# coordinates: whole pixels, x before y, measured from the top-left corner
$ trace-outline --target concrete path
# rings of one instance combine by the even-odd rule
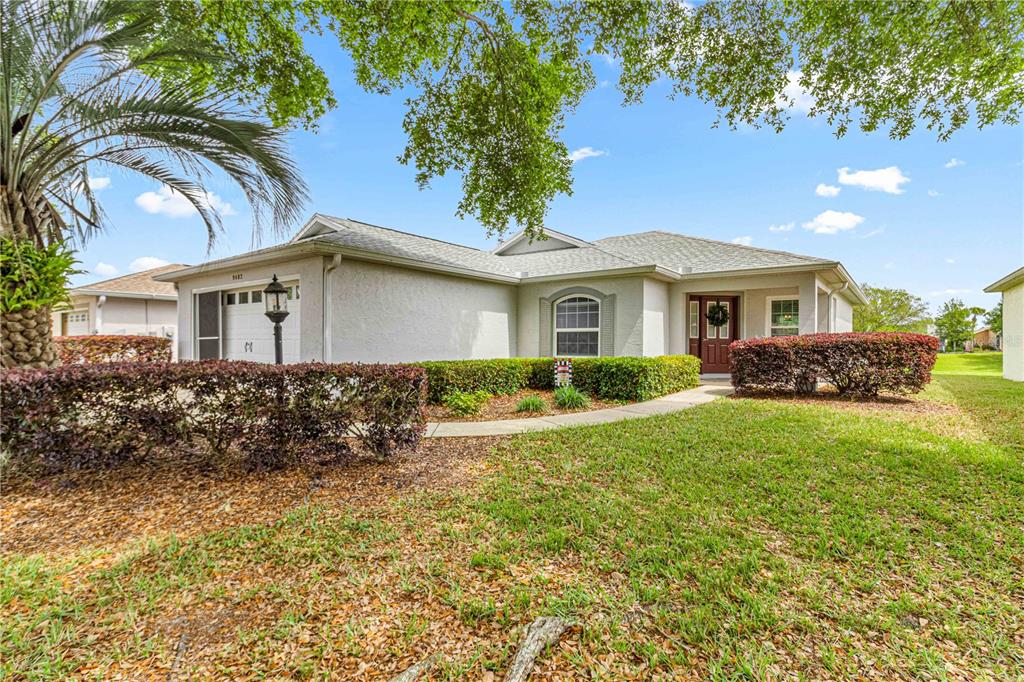
[[[428,423],[425,437],[468,437],[510,435],[527,432],[553,429],[568,426],[599,424],[674,412],[709,402],[732,393],[733,389],[727,381],[709,380],[696,388],[668,395],[651,401],[592,411],[530,418],[488,421]]]

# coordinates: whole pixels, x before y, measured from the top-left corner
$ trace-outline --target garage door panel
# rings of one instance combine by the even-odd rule
[[[249,290],[242,289],[231,292],[234,296],[225,295],[223,309],[224,358],[229,359],[273,363],[275,359],[274,348],[273,325],[265,315],[265,307],[262,301],[255,303],[238,303],[241,298],[238,294]],[[298,307],[298,300],[290,301],[289,315],[282,324],[283,357],[285,363],[299,362],[300,334],[300,321]],[[295,286],[295,281],[284,285]]]

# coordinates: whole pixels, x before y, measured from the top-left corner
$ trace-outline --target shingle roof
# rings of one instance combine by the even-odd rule
[[[679,272],[709,272],[819,264],[826,265],[833,261],[779,251],[774,251],[661,231],[651,231],[602,239],[573,248],[511,255],[498,255],[477,249],[349,219],[322,216],[323,222],[337,231],[312,236],[299,240],[322,242],[379,254],[510,277],[538,277],[647,266],[656,266]]]
[[[699,273],[813,264],[817,263],[828,264],[834,261],[780,251],[776,251],[662,231],[650,231],[596,240],[595,244],[648,263],[654,263],[672,270]]]
[[[384,255],[421,261],[440,265],[514,277],[518,276],[514,269],[507,267],[502,258],[481,250],[393,229],[381,227],[349,219],[322,216],[325,223],[334,228],[335,232],[312,236],[299,241],[317,241]]]
[[[100,292],[113,294],[122,293],[127,294],[169,296],[176,297],[177,293],[174,283],[157,281],[153,279],[154,276],[188,267],[183,264],[169,264],[148,270],[102,281],[72,289],[71,294],[82,294]]]

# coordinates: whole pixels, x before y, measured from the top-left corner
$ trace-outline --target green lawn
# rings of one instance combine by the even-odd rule
[[[1024,455],[1024,383],[1010,381],[1002,378],[1002,353],[980,352],[967,354],[940,354],[933,373],[934,381],[923,394],[931,400],[957,406],[963,413],[962,419],[968,420],[980,431],[984,432],[992,442],[1011,447]]]
[[[760,679],[796,676],[802,679],[1018,679],[1024,666],[1024,477],[1019,420],[1008,426],[1024,400],[1024,386],[981,373],[967,375],[961,362],[940,370],[917,411],[761,400],[722,400],[674,415],[514,438],[496,450],[482,475],[454,488],[398,495],[380,504],[325,502],[284,510],[275,523],[235,526],[186,538],[141,538],[101,569],[90,569],[96,552],[7,557],[4,567],[0,669],[19,677],[166,675],[282,677],[386,676],[435,650],[443,655],[435,679],[479,679],[486,670],[503,671],[513,655],[518,628],[541,614],[565,614],[578,625],[542,658],[542,672],[579,678]],[[937,426],[943,419],[974,421],[985,437],[955,437]],[[207,624],[197,644],[179,656],[181,622]]]

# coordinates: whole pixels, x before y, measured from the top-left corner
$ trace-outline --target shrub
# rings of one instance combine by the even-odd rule
[[[515,412],[526,413],[533,413],[544,412],[547,408],[547,404],[542,397],[535,395],[531,395],[523,398],[518,402],[515,408]]]
[[[137,362],[170,362],[172,357],[172,341],[168,338],[159,337],[124,335],[93,335],[83,336],[54,337],[54,342],[62,364]]]
[[[382,458],[417,444],[424,429],[425,374],[419,369],[403,366],[311,363],[279,366],[245,362],[214,361],[181,363],[73,364],[52,370],[13,370],[0,374],[3,408],[0,414],[0,434],[4,455],[14,469],[54,472],[92,466],[114,466],[146,455],[153,447],[173,445],[176,453],[203,442],[215,456],[237,450],[249,469],[272,469],[301,458],[321,459],[350,453],[349,442],[353,436],[375,455]]]
[[[590,400],[587,395],[572,385],[560,386],[555,390],[554,395],[555,402],[557,406],[563,409],[580,409],[586,407],[590,404]]]
[[[738,391],[758,390],[812,392],[818,380],[834,386],[839,393],[871,397],[882,391],[894,393],[917,393],[930,381],[938,347],[938,339],[926,335],[889,332],[866,333],[816,334],[811,335],[754,339],[734,342],[729,348],[733,384]]]
[[[574,361],[574,383],[582,389],[601,399],[630,401],[647,400],[669,393],[694,387],[698,384],[700,363],[697,358],[685,355],[650,358],[616,357],[610,358],[582,358]],[[494,394],[508,394],[524,389],[551,390],[554,382],[554,361],[550,358],[512,358],[506,359],[422,362],[412,365],[425,369],[428,377],[428,399],[433,403],[443,402],[445,396],[454,391],[468,392],[482,390]]]
[[[454,391],[448,394],[444,399],[445,406],[454,414],[458,416],[467,416],[479,414],[481,410],[492,395],[485,391],[479,390],[470,392]]]
[[[552,377],[548,379],[548,387],[553,382],[553,360],[547,359],[509,358],[505,359],[443,361],[430,361],[412,364],[425,369],[428,380],[428,400],[432,403],[442,403],[447,395],[457,391],[462,392],[485,391],[493,395],[510,394],[534,385],[545,371]]]
[[[700,362],[695,356],[681,355],[679,356],[587,358],[573,361],[573,384],[582,390],[604,400],[643,401],[698,386]]]

